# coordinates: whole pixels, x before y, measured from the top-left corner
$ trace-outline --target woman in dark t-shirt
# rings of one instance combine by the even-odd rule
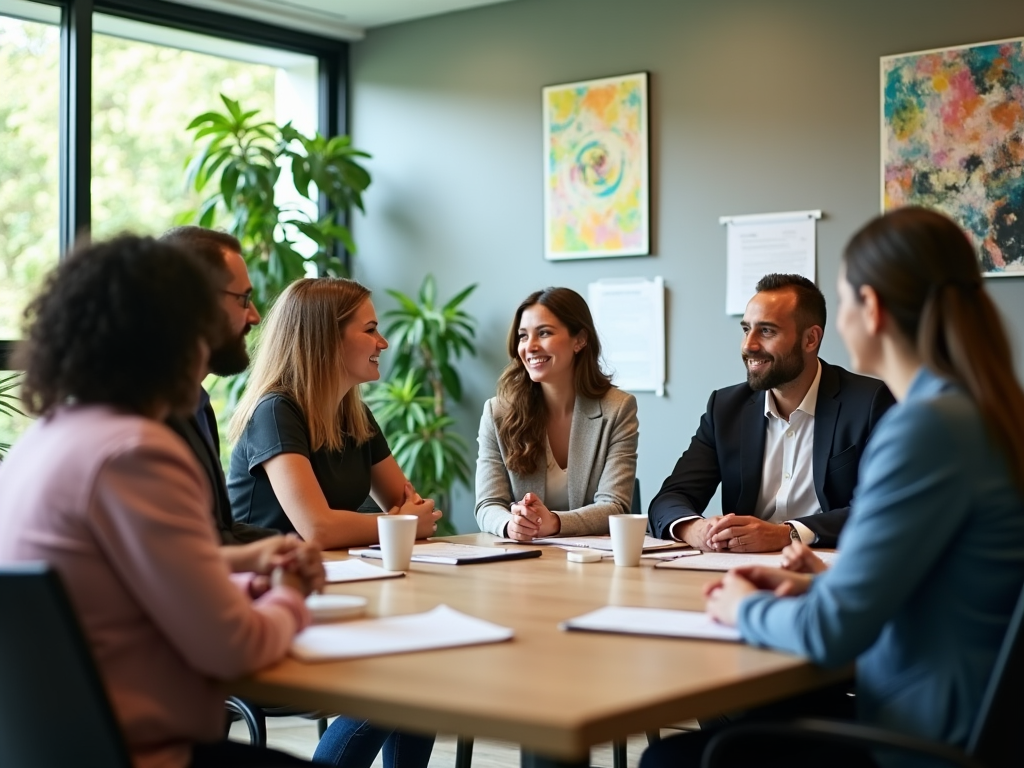
[[[352,280],[330,278],[296,280],[282,294],[268,316],[246,392],[230,425],[231,440],[236,441],[229,468],[228,486],[234,520],[295,533],[327,550],[376,543],[377,537],[376,517],[355,512],[370,494],[382,510],[418,516],[417,538],[429,536],[437,527],[433,501],[421,499],[403,475],[375,421],[359,396],[359,384],[379,379],[379,355],[388,345],[380,332],[368,289]]]
[[[286,289],[268,315],[246,392],[231,423],[230,436],[235,443],[227,479],[234,519],[292,532],[329,550],[377,543],[377,516],[355,512],[369,495],[389,514],[412,514],[418,516],[417,537],[422,539],[435,531],[438,513],[432,500],[421,498],[404,476],[374,418],[359,397],[359,384],[379,379],[379,355],[389,345],[381,335],[368,289],[346,278],[300,279]],[[385,768],[426,768],[435,737],[405,734],[340,716],[333,721],[314,753],[314,762],[350,768],[368,768],[383,747]]]

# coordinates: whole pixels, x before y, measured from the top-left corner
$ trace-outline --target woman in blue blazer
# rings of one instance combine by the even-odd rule
[[[550,288],[530,294],[518,307],[508,337],[509,363],[498,381],[498,396],[486,402],[480,424],[476,484],[476,517],[482,531],[522,540],[558,535],[565,536],[608,533],[608,515],[630,513],[636,466],[638,434],[636,398],[616,388],[600,366],[600,343],[589,308],[581,296],[569,288]]]
[[[721,622],[737,625],[747,642],[804,655],[827,667],[856,662],[857,711],[860,720],[911,735],[962,746],[966,743],[1024,579],[1024,394],[1013,372],[1011,348],[998,313],[985,289],[973,247],[956,225],[938,213],[908,207],[873,220],[855,235],[845,252],[838,285],[840,301],[837,325],[857,370],[882,377],[899,402],[882,418],[864,452],[849,521],[839,540],[840,557],[828,571],[810,552],[796,553],[793,564],[819,575],[766,568],[736,569],[708,589],[707,611]],[[863,756],[862,763],[887,762],[883,756]],[[645,765],[660,763],[654,753]]]

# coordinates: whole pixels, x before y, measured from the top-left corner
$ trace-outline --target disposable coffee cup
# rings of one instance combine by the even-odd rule
[[[407,571],[410,566],[412,552],[415,540],[418,518],[414,515],[385,515],[378,516],[378,533],[384,568],[390,571]]]
[[[639,565],[646,533],[648,520],[646,516],[627,514],[610,515],[608,519],[609,525],[615,566],[635,567]]]

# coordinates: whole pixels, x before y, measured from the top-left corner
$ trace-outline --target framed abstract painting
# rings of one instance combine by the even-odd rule
[[[969,233],[977,248],[982,271],[988,276],[1024,276],[1024,38],[885,57],[881,58],[882,138],[882,211],[917,204],[943,212],[959,223]]]
[[[640,73],[622,76],[543,87],[545,257],[550,260],[645,255],[650,254],[650,226],[648,176],[648,74]]]

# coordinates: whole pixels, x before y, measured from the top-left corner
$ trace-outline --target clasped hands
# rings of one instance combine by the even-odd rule
[[[250,572],[255,574],[250,584],[250,593],[254,598],[267,591],[275,583],[290,585],[305,596],[324,587],[326,580],[320,548],[316,544],[304,541],[294,534],[270,537],[239,546],[222,547],[221,550],[231,569],[236,572]]]
[[[680,524],[682,539],[691,546],[702,551],[767,552],[781,550],[790,543],[790,529],[787,525],[771,523],[752,516],[729,514],[709,519],[699,518],[685,521]]]
[[[732,626],[736,626],[740,602],[747,596],[761,590],[771,591],[776,597],[791,597],[803,594],[810,588],[814,575],[828,568],[804,543],[794,542],[782,550],[781,568],[769,568],[761,566],[748,566],[736,568],[728,572],[720,579],[705,585],[706,612],[718,622]]]
[[[442,516],[442,511],[435,509],[435,502],[431,499],[423,499],[415,490],[411,482],[406,482],[404,487],[402,503],[391,508],[387,514],[392,515],[413,515],[418,517],[416,539],[422,539],[427,538],[437,530],[437,522]]]
[[[533,493],[527,493],[521,501],[512,504],[510,508],[512,516],[506,527],[506,536],[511,539],[519,541],[530,541],[534,539],[557,535],[560,531],[561,523],[559,516],[550,511],[537,495]]]

